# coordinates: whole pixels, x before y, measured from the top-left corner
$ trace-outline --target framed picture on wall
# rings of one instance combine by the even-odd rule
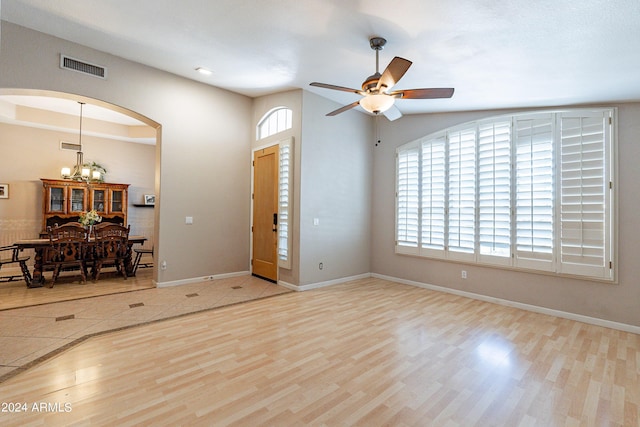
[[[155,195],[151,194],[145,194],[144,197],[144,204],[147,205],[155,205]]]
[[[0,199],[8,199],[9,197],[9,184],[0,184]]]

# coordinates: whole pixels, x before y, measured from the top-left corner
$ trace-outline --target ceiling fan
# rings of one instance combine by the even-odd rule
[[[386,45],[386,39],[379,37],[371,37],[369,46],[376,51],[376,73],[368,77],[362,84],[362,90],[316,82],[309,83],[312,86],[354,93],[361,95],[361,99],[338,109],[327,114],[327,116],[333,116],[349,110],[359,105],[367,111],[373,114],[383,114],[391,121],[401,117],[401,113],[394,104],[396,99],[424,99],[451,98],[454,92],[454,88],[433,88],[411,89],[389,91],[404,75],[412,64],[409,60],[399,57],[394,57],[382,74],[379,73],[379,51]]]

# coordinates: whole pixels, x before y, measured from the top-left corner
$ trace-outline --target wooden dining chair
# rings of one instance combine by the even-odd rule
[[[4,281],[8,282],[20,277],[23,277],[28,287],[31,287],[32,278],[26,263],[30,258],[30,256],[24,255],[20,255],[18,246],[14,245],[0,247],[0,270],[4,265],[19,264],[23,276],[15,275],[0,277],[0,281]]]
[[[101,270],[104,265],[115,265],[118,272],[123,275],[125,280],[127,279],[127,264],[130,260],[131,255],[128,240],[130,230],[130,226],[126,227],[118,224],[108,223],[103,223],[94,227],[94,264],[93,279],[98,280]]]
[[[138,268],[141,266],[144,268],[153,267],[153,260],[150,262],[142,262],[142,257],[146,255],[153,257],[154,251],[153,247],[149,249],[147,248],[134,248],[135,256],[132,269],[131,276],[135,276]]]
[[[48,227],[49,245],[44,252],[43,263],[46,266],[51,264],[54,268],[52,281],[49,287],[53,287],[59,276],[61,270],[74,267],[79,268],[82,280],[82,283],[86,283],[88,270],[87,265],[87,261],[89,256],[89,236],[87,230],[80,224],[76,222],[72,222],[60,226]]]

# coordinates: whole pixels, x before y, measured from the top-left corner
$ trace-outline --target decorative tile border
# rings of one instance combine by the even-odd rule
[[[223,308],[276,297],[294,292],[290,290],[282,293],[240,301],[209,308],[195,310],[192,312],[175,315],[160,319],[145,321],[132,325],[125,326],[99,332],[88,334],[77,339],[29,362],[24,365],[17,367],[12,371],[0,376],[0,384],[22,372],[26,371],[51,358],[93,337],[152,324],[205,312],[216,310]],[[143,305],[143,303],[138,303]]]

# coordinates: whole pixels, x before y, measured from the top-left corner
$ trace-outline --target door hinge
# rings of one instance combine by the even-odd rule
[[[612,117],[609,117],[609,123],[611,126],[612,122]]]
[[[251,231],[253,234],[254,228],[254,226],[251,226]]]
[[[255,167],[255,161],[252,161],[252,166]]]
[[[609,263],[609,269],[612,269],[613,268],[613,264],[611,260]]]
[[[252,200],[254,199],[254,194],[253,192],[251,196]]]
[[[250,263],[253,267],[253,259],[252,260],[251,258]]]
[[[613,184],[610,180],[609,185],[609,189],[612,189],[613,188]]]

